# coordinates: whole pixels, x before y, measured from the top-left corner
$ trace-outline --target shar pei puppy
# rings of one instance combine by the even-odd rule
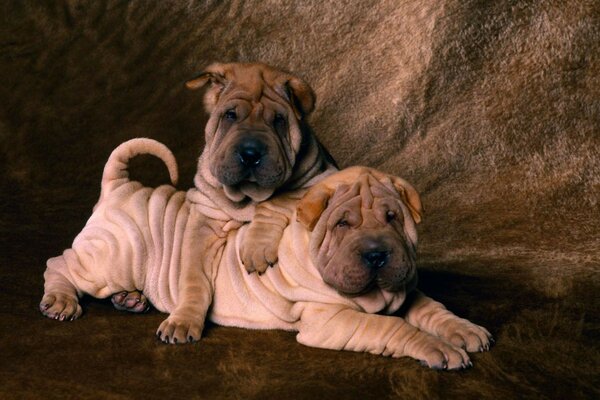
[[[198,340],[205,316],[198,307],[210,293],[199,293],[194,289],[202,282],[210,278],[204,274],[203,262],[225,237],[223,231],[234,222],[251,222],[242,255],[245,267],[249,272],[262,271],[277,261],[276,245],[293,211],[293,202],[284,194],[288,191],[309,186],[336,169],[332,159],[309,129],[305,119],[315,106],[315,95],[309,85],[299,78],[264,64],[239,63],[217,64],[210,66],[197,77],[185,83],[190,90],[206,87],[204,106],[210,115],[205,131],[205,147],[199,159],[197,173],[194,179],[195,188],[187,192],[186,201],[190,204],[181,240],[185,249],[179,260],[182,277],[179,300],[176,308],[162,325],[160,331],[167,335],[177,329],[188,329],[188,340]],[[66,320],[80,315],[77,297],[67,289],[46,294],[43,304],[44,314]],[[137,291],[116,293],[112,300],[118,308],[139,311],[145,308],[144,296]],[[270,198],[267,206],[263,201]]]
[[[463,369],[472,365],[467,353],[488,350],[493,339],[486,329],[456,316],[439,303],[417,290],[416,252],[417,242],[416,224],[420,222],[422,211],[419,195],[407,181],[364,167],[352,167],[329,176],[313,187],[298,201],[295,216],[285,230],[279,246],[279,262],[277,268],[268,269],[264,275],[247,274],[241,263],[240,249],[249,226],[243,226],[237,231],[231,232],[221,260],[214,260],[214,295],[209,318],[218,324],[256,329],[281,329],[299,332],[296,339],[305,345],[327,349],[361,351],[396,357],[409,356],[432,368],[441,369]],[[402,305],[405,311],[403,317],[395,316]]]
[[[205,277],[193,288],[204,295],[197,306],[201,314],[222,325],[259,329],[281,329],[298,331],[298,342],[317,347],[362,351],[395,356],[411,356],[434,368],[458,369],[471,365],[466,351],[479,351],[489,348],[491,337],[485,329],[455,316],[438,303],[415,290],[416,276],[415,262],[417,237],[415,226],[422,216],[419,195],[406,181],[364,168],[352,168],[329,176],[302,196],[304,189],[289,194],[290,199],[296,198],[296,215],[284,230],[279,247],[279,264],[262,275],[248,274],[241,260],[242,245],[252,227],[232,220],[220,230],[223,240],[213,240],[203,264]],[[166,147],[150,139],[138,139],[121,144],[112,154],[104,171],[101,197],[88,223],[63,255],[50,259],[45,274],[45,294],[39,307],[46,316],[63,320],[76,318],[82,313],[77,298],[86,293],[100,299],[119,291],[142,290],[157,309],[170,314],[177,309],[182,293],[182,258],[189,254],[184,239],[192,208],[198,206],[168,184],[152,190],[127,179],[127,160],[136,154],[151,153],[164,160],[174,181],[177,177],[175,161]],[[163,324],[157,333],[162,340],[172,344],[199,339],[202,326],[196,331],[181,327],[165,334],[162,330]],[[221,222],[225,213],[206,202],[203,211]],[[393,314],[406,302],[410,304],[403,318],[376,314]]]
[[[277,261],[277,242],[293,211],[294,202],[287,199],[286,193],[291,190],[309,186],[319,179],[336,170],[334,161],[312,133],[305,120],[315,107],[315,94],[309,85],[299,78],[261,63],[217,63],[211,65],[197,77],[187,82],[187,87],[193,90],[208,87],[204,96],[204,105],[210,116],[205,129],[205,148],[200,157],[194,182],[196,187],[203,197],[208,197],[221,209],[237,221],[247,222],[252,220],[249,237],[244,244],[242,259],[247,270],[262,272]],[[269,198],[269,203],[260,203]]]

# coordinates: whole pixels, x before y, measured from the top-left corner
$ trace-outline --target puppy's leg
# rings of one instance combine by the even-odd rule
[[[471,362],[466,352],[462,349],[454,346],[413,326],[401,318],[396,317],[362,313],[342,306],[329,306],[320,305],[315,307],[307,306],[301,317],[297,341],[310,346],[338,350],[350,350],[395,357],[409,356],[420,361],[424,365],[436,369],[461,369],[471,366]]]
[[[177,304],[175,308],[166,320],[162,322],[157,331],[157,335],[164,343],[177,343],[194,342],[200,339],[206,316],[213,297],[214,290],[213,283],[216,272],[216,268],[226,241],[226,234],[223,230],[224,223],[206,217],[192,208],[183,238],[181,258],[181,274],[179,278],[179,289]]]
[[[418,291],[414,291],[411,295],[411,298],[406,300],[411,302],[405,317],[408,322],[421,329],[439,337],[455,346],[466,349],[468,352],[488,351],[493,340],[492,335],[486,329],[471,322],[465,319],[458,317],[446,309],[441,303],[437,302]]]
[[[277,261],[277,257],[279,245],[284,230],[289,223],[295,209],[297,203],[300,197],[300,193],[293,192],[280,195],[260,203],[256,206],[255,213],[252,220],[249,225],[243,240],[241,244],[240,255],[242,262],[248,273],[256,272],[261,273],[265,272],[268,266],[273,266]]]
[[[79,267],[79,262],[77,256],[73,250],[69,249],[60,256],[48,259],[47,268],[44,274],[45,283],[44,286],[44,295],[39,306],[40,310],[46,317],[62,321],[75,319],[82,315],[82,309],[78,302],[80,294],[74,284],[71,272],[73,264]]]
[[[114,294],[111,297],[111,301],[115,308],[120,311],[125,311],[137,313],[142,313],[147,311],[151,308],[147,298],[142,292],[135,290],[137,291],[128,292],[126,291]]]

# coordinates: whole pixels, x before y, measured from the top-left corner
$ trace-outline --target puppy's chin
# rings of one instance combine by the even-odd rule
[[[406,281],[390,283],[377,278],[372,280],[366,285],[362,288],[353,288],[351,291],[347,288],[334,287],[338,292],[340,294],[346,297],[353,298],[367,296],[372,293],[381,291],[393,294],[401,292],[406,291]]]
[[[375,280],[371,280],[368,284],[361,288],[351,288],[353,289],[348,288],[336,287],[332,285],[338,292],[340,294],[346,297],[352,298],[359,297],[363,296],[373,291],[377,286]]]
[[[383,279],[378,278],[377,280],[376,278],[377,287],[384,291],[388,292],[393,293],[399,292],[405,290],[405,285],[406,281],[404,280],[396,282],[390,282]]]
[[[381,291],[392,293],[402,292],[407,290],[412,290],[416,284],[416,274],[412,271],[407,271],[407,273],[402,276],[398,276],[393,279],[387,279],[379,274],[376,274],[367,279],[362,280],[362,283],[356,282],[352,284],[348,284],[345,282],[325,282],[329,285],[339,292],[338,293],[344,296],[352,298],[368,295],[372,292]]]
[[[236,202],[241,202],[247,198],[249,198],[255,202],[260,202],[265,200],[269,198],[273,194],[275,189],[268,188],[264,188],[253,182],[243,182],[242,184],[234,186],[224,186],[224,190],[225,194],[231,201]]]

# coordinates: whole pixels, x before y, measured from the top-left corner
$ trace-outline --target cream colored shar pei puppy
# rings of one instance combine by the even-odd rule
[[[197,306],[199,313],[221,324],[248,328],[297,330],[299,342],[312,346],[372,352],[395,356],[412,356],[435,368],[460,368],[471,365],[466,351],[478,351],[489,348],[490,336],[486,330],[453,315],[441,305],[415,291],[416,275],[415,265],[416,235],[415,223],[420,220],[420,200],[413,188],[406,182],[365,168],[352,168],[331,176],[310,190],[298,204],[296,217],[284,231],[279,250],[279,264],[262,275],[248,274],[241,261],[242,244],[252,227],[231,221],[220,230],[222,238],[215,238],[203,266],[202,277],[194,288],[202,297]],[[86,226],[63,255],[49,260],[45,276],[45,294],[40,307],[47,316],[61,319],[74,318],[82,313],[76,299],[85,293],[102,298],[119,291],[142,290],[159,310],[172,313],[181,299],[183,278],[181,258],[189,254],[183,239],[192,208],[198,206],[186,200],[185,194],[165,185],[153,190],[127,179],[127,160],[136,154],[151,153],[165,160],[174,182],[177,176],[175,161],[168,149],[159,143],[148,139],[137,139],[122,144],[113,152],[104,171],[101,198]],[[164,342],[177,343],[195,340],[200,337],[203,324],[196,331],[183,326],[164,334],[162,323],[158,334]],[[411,305],[404,319],[374,314],[396,312],[410,294]],[[221,221],[224,213],[207,205],[204,213],[213,215],[215,221]],[[61,305],[59,312],[50,309]]]
[[[163,243],[162,233],[155,231],[161,222],[177,224],[178,253],[171,259],[163,259],[161,254],[148,253],[146,258],[133,260],[142,264],[171,265],[171,270],[181,274],[177,305],[159,329],[165,337],[174,337],[173,331],[187,330],[186,340],[197,340],[205,319],[205,311],[197,306],[212,297],[212,293],[198,292],[196,288],[212,278],[205,274],[204,260],[209,260],[226,239],[225,231],[236,222],[251,222],[242,257],[247,271],[262,271],[277,261],[276,244],[293,211],[293,202],[283,192],[309,186],[321,177],[335,170],[333,162],[306,125],[306,117],[314,108],[315,96],[311,88],[299,78],[263,64],[212,64],[200,75],[186,84],[191,90],[207,86],[205,106],[210,115],[205,131],[205,148],[199,159],[194,188],[185,195],[173,194],[164,187],[154,191],[126,181],[126,172],[108,164],[98,209],[128,207],[130,199],[124,191],[131,190],[130,197],[140,202],[140,210],[129,209],[135,215],[158,204],[156,220],[120,221],[124,223],[143,223],[136,228],[143,233],[125,238],[131,242],[122,246],[145,246],[149,243]],[[41,307],[44,315],[61,320],[77,318],[81,313],[76,293],[60,271],[75,263],[85,263],[84,256],[67,251],[60,260],[51,259],[48,264],[45,293]],[[142,294],[122,288],[124,294],[113,296],[113,302],[120,308],[141,312],[145,307]],[[130,155],[147,152],[142,148],[125,148],[113,158],[113,163],[125,162]],[[162,204],[169,209],[181,207],[179,219],[172,221],[160,215]],[[91,246],[113,246],[111,241],[101,245],[95,240]],[[163,226],[162,230],[171,231],[176,226]],[[164,157],[166,152],[152,147]],[[142,207],[143,198],[151,202]],[[270,197],[268,204],[261,203]]]

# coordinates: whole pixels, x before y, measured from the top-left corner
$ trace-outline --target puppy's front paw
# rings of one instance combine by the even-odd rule
[[[418,360],[423,365],[433,369],[446,370],[457,370],[471,367],[472,364],[468,355],[465,350],[454,346],[437,337],[422,331],[417,331],[402,347],[402,355],[407,355]]]
[[[465,349],[469,352],[480,352],[489,350],[493,341],[492,335],[486,329],[471,322],[465,319],[459,318],[455,319],[449,320],[443,325],[439,336],[446,341],[457,347]]]
[[[200,338],[203,327],[203,323],[198,321],[172,315],[162,322],[157,331],[157,337],[163,342],[173,344],[192,343],[198,341]]]
[[[240,255],[242,262],[248,273],[256,272],[260,273],[264,273],[269,266],[273,266],[278,261],[278,249],[282,234],[279,231],[276,226],[255,222],[251,222],[248,230],[241,244]]]
[[[149,303],[146,297],[141,292],[137,291],[127,292],[125,291],[114,294],[111,298],[111,301],[116,309],[121,311],[125,311],[137,313],[142,313],[148,311],[150,307]]]
[[[433,369],[450,370],[458,370],[468,368],[472,366],[472,364],[468,355],[463,349],[459,348],[432,337],[432,340],[429,340],[420,350],[420,355],[417,357],[421,364]]]
[[[53,294],[45,294],[39,306],[40,310],[45,317],[61,321],[71,321],[81,316],[82,312],[82,309],[78,302],[78,298],[58,293]]]

